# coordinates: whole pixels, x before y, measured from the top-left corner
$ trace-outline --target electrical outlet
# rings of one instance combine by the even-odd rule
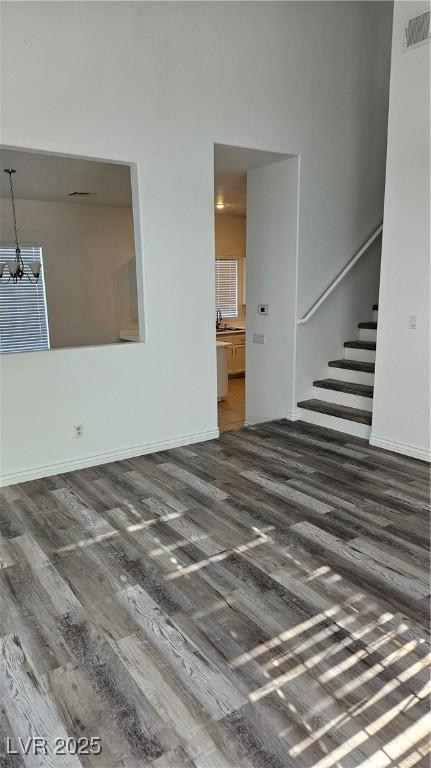
[[[74,428],[74,437],[77,438],[83,438],[84,433],[83,430],[83,425],[81,424],[75,424],[73,430]]]
[[[265,344],[265,335],[263,334],[253,334],[253,343],[258,344]]]
[[[409,315],[408,318],[408,328],[411,329],[416,329],[416,315]]]

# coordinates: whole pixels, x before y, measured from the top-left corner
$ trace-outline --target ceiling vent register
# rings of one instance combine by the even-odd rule
[[[404,48],[408,50],[414,48],[427,42],[429,42],[431,29],[430,28],[430,10],[419,15],[415,15],[409,19],[405,28]]]

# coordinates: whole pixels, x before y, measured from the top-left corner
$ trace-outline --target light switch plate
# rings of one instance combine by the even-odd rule
[[[409,315],[408,318],[408,328],[411,329],[416,329],[416,315]]]
[[[253,334],[253,343],[260,344],[264,344],[265,342],[265,335],[263,334]]]

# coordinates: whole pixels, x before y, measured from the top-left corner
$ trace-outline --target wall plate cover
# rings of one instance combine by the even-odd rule
[[[262,305],[258,305],[258,314],[261,315],[268,315],[269,313],[269,305],[265,304],[260,304]]]

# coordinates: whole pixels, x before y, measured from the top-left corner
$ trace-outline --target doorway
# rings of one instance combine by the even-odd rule
[[[294,397],[294,368],[296,329],[297,249],[298,188],[299,164],[297,156],[217,144],[214,149],[215,272],[218,424],[220,432],[240,429],[245,425],[286,417]]]

